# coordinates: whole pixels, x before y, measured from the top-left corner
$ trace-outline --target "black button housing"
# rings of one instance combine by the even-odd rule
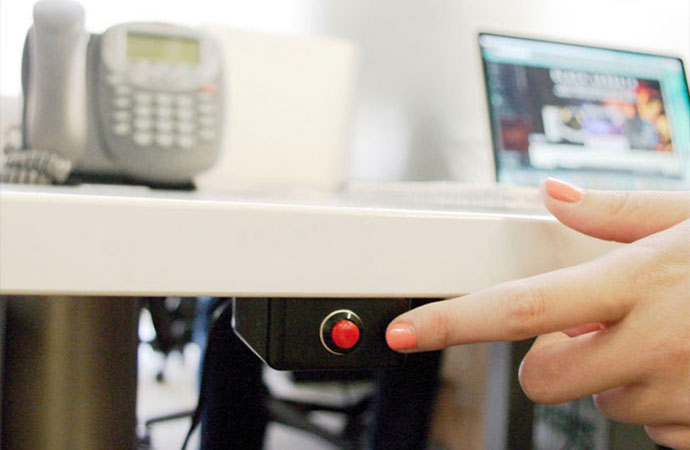
[[[362,369],[392,367],[402,365],[406,356],[390,350],[385,341],[385,331],[389,323],[397,316],[416,306],[429,301],[404,298],[243,298],[233,298],[233,328],[236,334],[263,360],[270,366],[279,370]],[[335,311],[348,310],[358,317],[361,336],[358,343],[351,351],[344,352],[340,349],[333,352],[326,350],[322,331],[324,320]]]

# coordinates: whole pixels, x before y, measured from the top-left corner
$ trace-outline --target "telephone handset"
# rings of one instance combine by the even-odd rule
[[[210,37],[194,29],[158,23],[127,23],[114,26],[100,35],[91,35],[84,30],[84,11],[82,6],[69,0],[41,0],[34,6],[34,24],[27,36],[23,61],[24,119],[24,147],[54,151],[71,160],[75,172],[84,176],[111,178],[126,178],[145,183],[174,185],[190,182],[193,176],[212,165],[219,152],[223,119],[222,60],[218,47]]]

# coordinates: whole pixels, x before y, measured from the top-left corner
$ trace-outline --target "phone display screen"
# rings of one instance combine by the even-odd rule
[[[130,60],[153,60],[173,63],[194,64],[198,64],[199,60],[199,42],[195,39],[178,37],[160,36],[143,33],[135,33],[129,32],[127,35],[126,48],[127,58]]]

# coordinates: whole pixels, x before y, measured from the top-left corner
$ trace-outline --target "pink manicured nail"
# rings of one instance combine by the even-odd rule
[[[417,347],[417,340],[412,326],[408,324],[398,323],[389,327],[386,334],[386,339],[390,348],[394,350],[410,350]]]
[[[545,188],[547,195],[556,200],[571,203],[575,203],[581,200],[582,196],[582,191],[577,187],[559,180],[552,178],[547,178],[545,182]]]

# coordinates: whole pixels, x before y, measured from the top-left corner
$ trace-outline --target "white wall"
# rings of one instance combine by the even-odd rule
[[[309,30],[320,15],[319,0],[224,0],[75,0],[82,4],[86,11],[86,29],[92,32],[100,32],[117,23],[136,21],[160,21],[192,26],[211,23],[229,25],[261,31],[282,32],[301,32]],[[32,22],[32,10],[35,0],[0,0],[0,94],[7,96],[20,94],[20,70],[21,52],[25,35]]]
[[[604,46],[681,55],[687,64],[690,54],[690,2],[682,0],[449,0],[326,0],[322,25],[323,31],[351,39],[360,45],[360,94],[354,146],[353,177],[369,179],[431,179],[454,178],[482,181],[492,180],[492,157],[476,33],[481,30],[501,32]]]
[[[406,0],[117,0],[83,0],[87,13],[87,28],[100,31],[117,22],[137,20],[159,20],[191,25],[214,23],[275,32],[317,32],[350,39],[360,46],[359,90],[353,138],[352,176],[361,179],[445,179],[491,180],[492,172],[488,125],[476,38],[476,31],[487,30],[639,50],[656,51],[681,55],[687,63],[690,58],[690,2],[686,0]],[[19,63],[24,35],[31,22],[32,0],[0,0],[0,94],[15,95],[19,92]]]

